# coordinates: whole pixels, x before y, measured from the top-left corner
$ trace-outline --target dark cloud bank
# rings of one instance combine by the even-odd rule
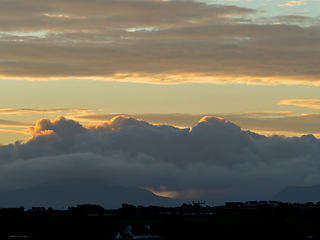
[[[320,39],[319,18],[315,18],[298,15],[283,15],[265,18],[259,10],[228,5],[209,4],[199,1],[115,0],[59,0],[53,1],[31,0],[12,0],[10,1],[0,1],[0,64],[2,77],[23,79],[80,78],[94,78],[108,80],[162,83],[194,82],[268,84],[319,84],[319,43]]]
[[[248,131],[244,131],[234,123],[215,117],[203,117],[194,128],[181,129],[166,125],[152,125],[147,122],[121,116],[117,116],[110,121],[95,125],[84,126],[75,121],[60,117],[54,120],[45,119],[39,120],[35,126],[29,128],[34,137],[25,143],[17,142],[13,144],[0,146],[0,192],[33,189],[39,187],[50,186],[54,183],[81,182],[97,182],[111,186],[136,186],[157,191],[167,191],[174,192],[176,197],[185,201],[202,200],[217,204],[226,201],[267,200],[284,188],[290,185],[306,186],[320,183],[320,141],[312,135],[307,135],[300,137],[287,138],[279,136],[268,137]]]

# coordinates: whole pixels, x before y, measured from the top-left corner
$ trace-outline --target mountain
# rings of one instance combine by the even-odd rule
[[[315,203],[320,202],[320,184],[311,186],[304,187],[294,186],[290,186],[281,191],[272,198],[272,200],[275,200],[283,202],[300,203],[310,202],[314,202]]]
[[[94,180],[78,181],[72,180],[74,181],[47,183],[41,184],[35,187],[24,189],[5,191],[0,192],[0,207],[18,207],[23,206],[27,209],[40,206],[46,208],[51,207],[54,209],[66,209],[70,206],[76,206],[79,204],[96,204],[108,209],[116,209],[121,207],[122,203],[125,203],[138,206],[138,205],[147,206],[153,205],[170,207],[180,205],[179,201],[174,199],[158,196],[148,190],[136,187],[113,186]]]

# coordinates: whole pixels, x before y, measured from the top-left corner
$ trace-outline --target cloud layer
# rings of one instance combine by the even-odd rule
[[[18,143],[0,146],[0,190],[29,188],[41,183],[74,179],[82,180],[89,179],[97,179],[112,185],[138,186],[187,200],[202,199],[214,203],[222,203],[226,201],[256,199],[268,199],[288,185],[308,185],[320,183],[320,164],[319,160],[320,150],[320,141],[312,135],[306,135],[301,137],[287,138],[276,136],[268,137],[248,131],[244,131],[234,123],[215,117],[203,117],[197,125],[190,129],[181,129],[166,125],[153,125],[147,122],[122,116],[117,116],[110,121],[99,124],[93,124],[84,126],[75,121],[60,117],[54,120],[44,119],[39,120],[35,126],[29,127],[33,136],[27,143]]]
[[[320,135],[320,114],[315,113],[313,114],[300,114],[290,111],[251,111],[251,112],[220,114],[211,114],[239,124],[244,129],[251,130],[255,132],[259,132],[271,134],[292,135],[311,134]],[[207,115],[203,114],[130,114],[125,114],[125,116],[141,119],[150,123],[157,124],[163,123],[179,127],[189,128],[197,124],[197,122],[203,117]],[[73,116],[71,118],[79,121],[98,122],[109,121],[119,114],[98,114],[92,113],[90,114],[86,114]],[[278,104],[294,104],[292,100],[288,101],[282,101]],[[316,104],[316,102],[311,101],[303,102],[297,101],[301,104],[306,104],[310,102]],[[310,107],[315,108],[317,105],[307,105]]]
[[[306,107],[312,109],[320,109],[320,100],[318,99],[284,99],[286,100],[282,100],[277,104],[282,105],[291,105],[299,107]]]
[[[45,114],[52,113],[58,113],[63,111],[67,111],[71,110],[70,108],[62,107],[56,107],[58,108],[46,109],[12,109],[10,108],[0,109],[0,115],[29,115],[47,113]]]
[[[8,120],[0,119],[0,126],[3,127],[20,127],[20,128],[29,126],[32,124],[25,122],[14,121]]]
[[[25,0],[0,1],[0,60],[1,78],[35,79],[87,78],[124,81],[162,83],[194,82],[268,84],[284,83],[293,84],[319,84],[319,42],[320,38],[319,19],[298,15],[267,17],[260,17],[258,10],[227,5],[208,4],[196,1],[114,0],[93,0],[77,1],[73,0],[55,1]],[[295,4],[300,2],[291,1],[287,3]]]

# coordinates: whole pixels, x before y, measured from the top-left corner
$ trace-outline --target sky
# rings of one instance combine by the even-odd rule
[[[242,200],[246,198],[269,198],[288,185],[306,186],[320,183],[319,167],[320,105],[320,0],[289,1],[257,0],[236,1],[132,0],[59,0],[55,1],[31,0],[0,0],[0,161],[2,175],[0,189],[25,188],[44,178],[64,177],[65,169],[69,169],[75,178],[83,176],[83,172],[91,163],[95,170],[118,173],[122,176],[130,169],[137,174],[122,178],[101,178],[115,184],[134,185],[148,189],[160,195],[195,200],[199,199]]]

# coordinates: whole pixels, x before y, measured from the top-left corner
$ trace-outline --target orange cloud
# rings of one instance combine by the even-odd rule
[[[111,118],[113,119],[105,121],[104,121],[97,124],[92,124],[92,123],[85,126],[84,127],[88,129],[97,129],[104,128],[108,129],[108,128],[113,130],[116,129],[120,128],[124,123],[126,120],[130,120],[130,118],[123,115],[117,115]]]
[[[28,127],[28,128],[30,132],[33,136],[46,135],[54,134],[54,132],[51,128],[58,125],[60,121],[64,122],[69,121],[65,118],[66,117],[60,116],[55,119],[56,120],[51,120],[47,118],[45,118],[41,119],[36,122],[35,126],[32,126]]]
[[[36,126],[32,126],[28,127],[29,130],[32,135],[32,136],[47,135],[55,133],[51,130],[45,130],[46,125],[53,124],[57,122],[57,120],[51,120],[47,118],[43,118],[45,119],[38,120],[35,125]]]
[[[74,112],[81,111],[87,111],[84,109],[73,109],[65,107],[55,107],[57,108],[41,109],[31,109],[33,108],[27,109],[16,109],[8,108],[0,109],[0,115],[30,115],[47,113],[58,113],[66,111],[76,111]]]
[[[166,186],[162,185],[161,185],[159,189],[156,190],[154,187],[144,188],[152,192],[156,195],[166,197],[172,198],[176,198],[179,194],[179,192],[177,191],[169,191]]]

